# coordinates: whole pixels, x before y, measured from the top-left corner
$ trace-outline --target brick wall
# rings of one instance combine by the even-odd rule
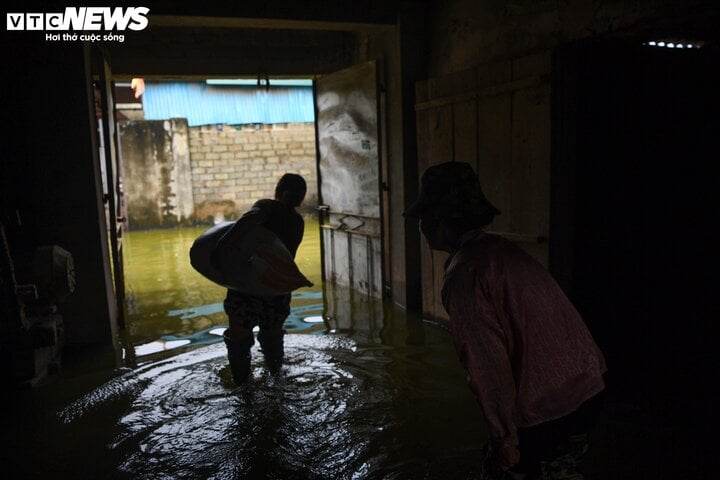
[[[210,217],[230,219],[245,211],[259,198],[273,198],[276,182],[285,173],[297,173],[304,177],[308,185],[308,193],[302,209],[313,210],[317,204],[316,156],[314,123],[290,123],[286,124],[237,126],[229,125],[198,126],[190,128],[189,143],[196,220],[203,221]]]

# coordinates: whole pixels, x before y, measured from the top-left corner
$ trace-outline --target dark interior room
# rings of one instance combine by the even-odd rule
[[[12,29],[11,14],[64,11],[68,5],[18,2],[6,8],[8,28],[3,31],[3,136],[0,163],[0,367],[2,387],[2,472],[9,478],[264,478],[333,479],[478,478],[479,448],[488,435],[448,333],[450,321],[440,296],[446,255],[430,249],[413,219],[402,215],[419,194],[421,174],[429,167],[452,160],[471,163],[487,196],[502,212],[487,230],[513,242],[547,269],[580,313],[607,362],[605,406],[581,466],[587,479],[716,479],[715,431],[718,397],[712,382],[720,365],[711,326],[720,314],[712,285],[718,263],[711,218],[718,218],[716,137],[720,129],[720,4],[709,0],[605,1],[366,0],[305,2],[277,0],[249,2],[147,3],[147,27],[103,40],[73,40],[46,29]],[[122,162],[118,86],[138,77],[148,84],[239,79],[251,80],[312,79],[314,93],[319,205],[310,211],[321,244],[325,335],[318,348],[309,335],[290,335],[286,384],[256,372],[257,392],[202,389],[220,383],[212,373],[183,398],[159,404],[152,433],[138,418],[152,409],[152,385],[186,384],[225,361],[203,345],[160,357],[135,358],[123,343],[132,330],[128,322],[127,251]],[[322,140],[333,124],[323,121],[321,98],[339,95],[338,119],[358,118],[351,105],[360,90],[371,91],[371,140],[357,149],[374,155],[367,185],[362,171],[338,181],[342,194],[371,197],[372,208],[339,208],[323,182],[337,172],[326,166]],[[232,421],[252,434],[223,436],[223,416],[204,424],[203,442],[190,446],[197,423],[180,419],[211,405],[232,413]],[[283,395],[315,398],[312,409],[269,401]],[[302,383],[326,375],[324,397]],[[307,414],[306,423],[282,425],[280,419]],[[183,431],[186,436],[167,441],[163,429]],[[277,445],[279,433],[296,442]]]

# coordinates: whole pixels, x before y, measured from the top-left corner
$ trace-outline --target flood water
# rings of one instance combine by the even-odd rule
[[[293,314],[286,325],[286,363],[279,374],[272,376],[264,368],[257,344],[253,350],[253,372],[250,384],[235,388],[218,375],[227,362],[225,348],[218,333],[227,324],[220,305],[225,292],[193,272],[187,263],[187,247],[203,229],[133,232],[126,244],[129,317],[122,348],[125,367],[107,373],[85,374],[80,381],[52,381],[32,394],[36,428],[27,433],[34,446],[32,452],[17,444],[15,459],[25,478],[235,479],[478,479],[478,452],[486,437],[484,426],[447,332],[414,318],[388,304],[341,289],[332,289],[320,283],[318,224],[308,224],[297,262],[316,287],[297,292],[292,304]]]
[[[139,362],[147,355],[221,341],[222,330],[227,326],[227,318],[223,312],[222,303],[227,290],[205,279],[190,266],[188,252],[193,241],[208,227],[193,228],[164,229],[129,232],[124,239],[124,260],[126,289],[127,321],[122,340],[129,346],[125,350],[127,363],[134,364],[136,355]],[[296,256],[297,265],[313,283],[314,287],[301,289],[293,293],[292,312],[284,328],[289,331],[316,331],[323,328],[315,319],[321,317],[323,311],[319,233],[317,221],[306,220],[306,233]]]

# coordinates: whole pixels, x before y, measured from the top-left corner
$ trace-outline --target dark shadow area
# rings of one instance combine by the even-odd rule
[[[555,176],[557,218],[567,214],[567,238],[573,238],[572,296],[607,358],[610,395],[603,444],[608,454],[597,467],[613,469],[613,478],[712,478],[707,466],[712,460],[711,425],[718,417],[714,406],[718,398],[712,383],[718,368],[718,354],[709,330],[718,313],[716,295],[712,288],[717,254],[709,228],[717,214],[717,146],[714,138],[719,127],[716,89],[720,79],[720,57],[716,49],[676,50],[649,47],[627,42],[569,46],[558,53],[555,65],[561,87],[554,117],[561,128],[556,134]],[[568,158],[574,158],[575,170],[562,168]],[[574,200],[561,197],[568,189],[574,190]]]

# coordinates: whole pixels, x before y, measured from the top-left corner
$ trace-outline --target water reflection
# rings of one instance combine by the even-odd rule
[[[258,346],[254,347],[252,380],[249,385],[230,389],[217,374],[227,361],[223,343],[204,345],[163,360],[152,361],[109,382],[69,405],[59,415],[68,430],[85,420],[99,419],[111,423],[107,445],[117,462],[114,467],[119,478],[306,479],[412,479],[476,478],[475,456],[483,440],[483,426],[446,332],[406,317],[388,305],[379,303],[380,317],[373,317],[367,303],[356,303],[352,324],[338,321],[335,326],[342,334],[287,335],[286,340],[287,362],[279,375],[271,376],[263,366]]]
[[[250,385],[235,387],[223,380],[222,372],[228,358],[220,336],[227,321],[221,306],[224,290],[199,277],[182,283],[157,277],[154,254],[168,261],[179,249],[152,233],[153,242],[134,242],[133,249],[144,248],[145,261],[130,269],[135,312],[131,319],[127,365],[134,367],[69,403],[59,412],[59,438],[91,439],[49,463],[58,476],[76,474],[78,466],[67,458],[82,458],[83,452],[93,451],[92,478],[169,479],[451,479],[478,478],[477,453],[484,440],[484,427],[447,332],[413,318],[383,302],[345,289],[324,286],[314,277],[317,288],[296,292],[285,328],[291,333],[285,339],[286,363],[279,374],[271,376],[265,368],[258,344],[254,345]],[[198,232],[171,232],[180,236],[179,244],[191,242]],[[155,247],[169,252],[153,254]],[[315,253],[309,250],[305,254],[309,260]],[[181,292],[168,292],[168,288],[179,288]],[[179,266],[167,270],[177,274]]]

